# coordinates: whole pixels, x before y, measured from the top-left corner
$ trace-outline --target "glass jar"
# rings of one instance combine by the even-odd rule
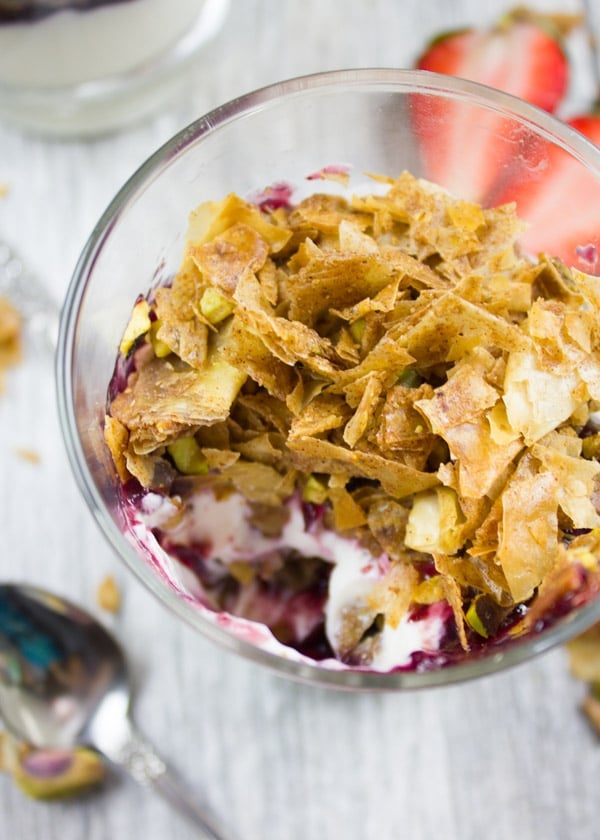
[[[223,25],[230,0],[180,0],[176,3],[166,3],[162,0],[0,0],[0,118],[46,134],[87,136],[115,129],[151,113],[174,92],[197,55]]]

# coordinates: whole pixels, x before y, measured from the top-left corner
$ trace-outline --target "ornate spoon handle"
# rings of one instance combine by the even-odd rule
[[[128,738],[117,750],[108,755],[111,761],[125,769],[140,785],[151,788],[161,795],[180,814],[199,830],[199,839],[204,840],[231,840],[230,835],[226,835],[223,828],[219,827],[216,820],[204,805],[193,796],[182,784],[174,772],[155,751],[154,747],[132,728]]]

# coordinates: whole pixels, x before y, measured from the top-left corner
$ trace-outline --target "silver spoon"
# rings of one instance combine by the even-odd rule
[[[90,745],[112,762],[128,771],[138,783],[151,786],[198,828],[203,840],[224,840],[225,835],[205,807],[183,789],[172,772],[154,750],[134,728],[129,716],[130,689],[124,655],[115,638],[94,618],[71,603],[46,591],[34,587],[5,584],[0,586],[0,716],[9,730],[20,739],[38,748],[70,748],[76,745]]]

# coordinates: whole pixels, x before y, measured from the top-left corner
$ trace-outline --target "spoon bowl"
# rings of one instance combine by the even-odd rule
[[[131,690],[125,656],[119,643],[95,618],[67,600],[41,589],[26,585],[4,584],[0,586],[0,716],[9,730],[18,738],[38,748],[71,748],[77,745],[88,745],[130,773],[139,783],[151,786],[173,805],[201,831],[199,836],[208,840],[224,840],[225,835],[205,807],[183,788],[171,770],[134,727],[129,715]]]
[[[121,648],[107,631],[87,614],[68,602],[36,588],[2,585],[0,591],[0,710],[7,726],[30,744],[40,748],[68,748],[83,742],[107,741],[102,736],[103,726],[98,724],[109,707],[115,719],[127,716],[129,703],[126,664]],[[98,745],[102,752],[111,750],[109,744]]]

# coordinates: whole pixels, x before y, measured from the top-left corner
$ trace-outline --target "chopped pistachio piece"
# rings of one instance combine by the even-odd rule
[[[175,441],[168,446],[167,450],[179,471],[187,475],[200,475],[208,473],[208,464],[195,438],[191,437],[186,437]]]
[[[591,460],[594,459],[600,460],[600,432],[583,439],[582,444],[582,453],[584,457]]]
[[[470,626],[476,633],[484,638],[488,638],[488,633],[480,617],[477,612],[477,603],[475,599],[470,605],[465,615],[465,619]]]
[[[414,369],[406,368],[400,375],[398,379],[398,384],[402,385],[409,388],[416,388],[423,383],[422,377]]]
[[[327,487],[313,475],[310,475],[305,483],[302,494],[303,500],[310,503],[317,504],[322,504],[326,501],[327,495]]]
[[[105,766],[99,755],[89,748],[79,747],[72,750],[38,750],[18,741],[8,733],[2,732],[0,736],[0,769],[10,774],[17,785],[27,795],[36,799],[51,799],[76,795],[103,781],[105,774]]]
[[[149,305],[146,299],[140,299],[135,305],[120,344],[120,352],[125,356],[129,353],[136,340],[150,330],[151,324],[149,315],[150,311]]]
[[[349,325],[349,330],[352,337],[357,343],[361,342],[365,331],[366,323],[364,318],[360,318]]]
[[[474,631],[484,638],[487,638],[495,634],[501,622],[505,616],[506,612],[489,594],[483,593],[474,598],[466,612],[465,619]]]

